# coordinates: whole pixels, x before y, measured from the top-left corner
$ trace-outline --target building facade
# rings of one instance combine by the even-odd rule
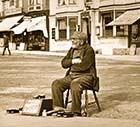
[[[122,51],[124,55],[128,53],[128,48],[130,48],[134,43],[137,48],[140,47],[139,36],[139,18],[140,0],[121,0],[123,1],[117,0],[51,0],[50,3],[50,50],[54,51],[55,50],[66,50],[70,48],[71,44],[71,35],[74,30],[78,30],[86,32],[89,38],[88,40],[91,46],[95,49],[97,53],[108,54],[116,54]],[[131,22],[127,21],[131,20]],[[124,22],[120,21],[123,20]],[[119,18],[122,17],[121,19]]]
[[[14,50],[49,50],[49,19],[48,21],[49,13],[49,0],[1,0],[0,3],[1,13],[0,17],[1,21],[0,25],[1,41],[3,37],[3,34],[7,34],[9,36],[11,43],[12,47],[10,47]]]
[[[49,19],[50,23],[50,49],[51,51],[64,50],[68,50],[71,45],[71,36],[73,32],[73,31],[78,30],[76,31],[81,30],[81,13],[83,12],[84,6],[84,1],[82,0],[51,0],[50,3],[50,15]],[[85,25],[84,23],[83,25]]]
[[[82,31],[88,34],[88,43],[95,49],[97,53],[106,54],[128,54],[128,50],[132,45],[138,49],[140,46],[140,12],[140,0],[86,0],[0,0],[0,44],[2,45],[3,38],[3,34],[6,33],[9,37],[11,41],[11,48],[14,50],[36,50],[53,51],[57,51],[68,50],[71,46],[71,36],[74,31]]]

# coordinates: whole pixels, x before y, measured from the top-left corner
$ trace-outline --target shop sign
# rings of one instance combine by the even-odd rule
[[[55,28],[52,28],[52,39],[55,39]]]

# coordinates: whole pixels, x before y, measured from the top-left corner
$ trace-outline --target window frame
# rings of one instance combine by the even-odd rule
[[[58,40],[66,40],[67,38],[67,18],[65,17],[61,17],[63,18],[58,18],[57,20],[58,34]],[[65,23],[65,28],[64,29],[60,29],[60,21],[64,21]],[[65,32],[64,38],[63,35],[60,34],[63,34],[60,32]]]
[[[78,17],[76,16],[72,16],[74,17],[69,17],[68,21],[69,25],[69,37],[71,40],[72,33],[73,35],[72,31],[76,31],[76,29],[78,22]],[[70,22],[71,18],[73,20],[74,18],[75,22],[75,27],[71,27]]]
[[[113,21],[113,12],[112,11],[104,12],[101,15],[102,16],[102,35],[103,37],[112,37],[113,36],[113,26],[106,26],[109,22]],[[107,18],[108,18],[108,20],[110,20],[110,21],[107,21]],[[109,18],[111,18],[109,19]]]
[[[72,35],[71,31],[73,31],[77,30],[78,20],[78,16],[69,16],[67,17],[62,17],[56,18],[56,25],[57,31],[56,32],[57,36],[54,38],[57,40],[71,40],[71,35]],[[60,31],[60,23],[59,25],[60,20],[65,20],[66,29],[65,27],[65,29],[61,29]],[[71,19],[75,19],[75,27],[72,28],[70,25],[70,21]],[[62,34],[60,33],[61,31],[64,32],[65,30],[65,37],[63,37],[59,34]]]
[[[72,0],[69,0],[68,4],[69,2],[69,5],[75,5],[77,2],[77,0],[73,0],[73,2],[70,1]]]
[[[15,6],[16,2],[15,0],[10,0],[9,3],[10,8],[11,7]]]
[[[120,26],[116,26],[116,35],[117,37],[122,36],[128,36],[128,34],[126,34],[128,31],[128,27],[124,25],[118,25]],[[123,11],[115,11],[115,19],[120,16],[125,12]]]

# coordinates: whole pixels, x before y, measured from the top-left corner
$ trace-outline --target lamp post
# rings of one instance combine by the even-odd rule
[[[84,0],[84,9],[82,13],[81,12],[82,18],[86,23],[86,31],[88,38],[88,43],[91,44],[91,41],[90,36],[91,38],[90,31],[90,12],[89,14],[90,5],[89,7],[86,3],[86,0]]]

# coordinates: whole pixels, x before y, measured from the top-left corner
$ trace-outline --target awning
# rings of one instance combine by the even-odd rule
[[[108,24],[106,25],[109,26],[113,26],[114,25],[115,26],[120,25],[118,26],[123,25],[131,25],[136,22],[136,21],[140,19],[140,9],[136,9],[138,10],[132,10],[124,12],[124,13],[114,20]]]
[[[46,24],[46,17],[45,16],[41,16],[43,17],[32,18],[30,23],[28,24],[27,31],[29,32],[39,30],[43,31],[44,36],[47,38],[48,38],[48,34]]]
[[[16,17],[5,18],[0,24],[0,31],[10,31],[10,27],[11,28],[18,23],[18,21],[24,16],[14,16]]]
[[[15,34],[20,34],[24,32],[25,30],[26,28],[27,30],[28,24],[31,22],[28,20],[23,21],[22,23],[15,27],[11,29],[14,33]]]

